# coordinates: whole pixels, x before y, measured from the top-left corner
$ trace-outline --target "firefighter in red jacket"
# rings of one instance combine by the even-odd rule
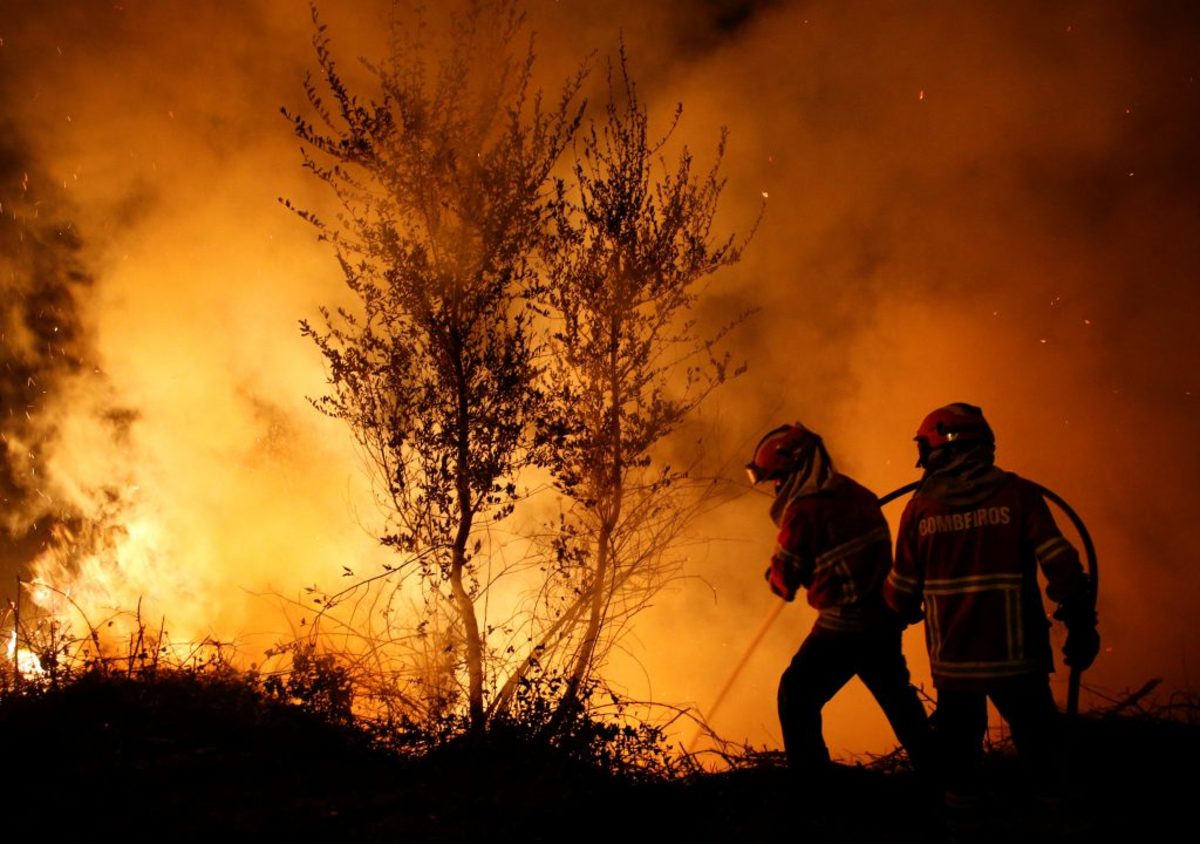
[[[1036,793],[1052,797],[1061,790],[1062,751],[1058,741],[1058,713],[1048,682],[1053,663],[1048,621],[1038,582],[1038,569],[1045,575],[1047,597],[1059,605],[1055,617],[1065,621],[1068,632],[1064,653],[1067,665],[1086,669],[1098,653],[1099,639],[1087,579],[1075,550],[1061,534],[1039,490],[1031,483],[994,465],[995,439],[979,407],[957,402],[929,413],[916,435],[923,480],[902,514],[894,562],[883,592],[889,604],[907,622],[924,619],[932,679],[937,692],[935,739],[950,818],[973,816],[979,799],[978,770],[987,723],[988,697],[1008,724],[1021,761],[1026,766]]]
[[[778,688],[778,710],[789,767],[818,785],[831,760],[822,733],[822,707],[855,675],[859,676],[880,705],[915,767],[921,769],[929,756],[932,738],[926,714],[913,686],[901,649],[901,623],[885,604],[881,590],[891,564],[891,535],[875,495],[848,477],[836,472],[820,437],[798,424],[777,427],[762,438],[747,469],[753,484],[773,481],[776,495],[769,514],[779,529],[776,549],[766,574],[772,592],[790,603],[800,588],[806,589],[808,603],[819,612],[815,624],[783,674]]]

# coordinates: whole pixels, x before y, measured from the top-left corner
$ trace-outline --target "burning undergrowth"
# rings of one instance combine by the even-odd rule
[[[381,680],[350,655],[325,649],[310,639],[296,639],[269,649],[263,663],[251,663],[235,644],[210,638],[185,644],[171,642],[163,624],[151,627],[136,611],[119,614],[81,638],[57,618],[40,610],[33,619],[22,619],[14,605],[7,616],[13,630],[0,663],[0,712],[54,711],[63,701],[82,700],[92,694],[126,696],[126,688],[139,688],[134,697],[156,698],[164,688],[170,696],[179,685],[194,685],[199,706],[227,707],[226,695],[235,693],[265,710],[286,709],[327,728],[342,731],[382,756],[412,759],[441,754],[461,745],[536,746],[570,764],[632,782],[671,780],[701,768],[695,759],[670,747],[666,726],[687,713],[628,701],[596,681],[584,688],[582,701],[564,717],[559,707],[568,678],[546,673],[534,675],[520,683],[511,706],[482,733],[471,731],[464,713],[450,706],[438,714],[415,710],[395,688],[380,689]],[[113,631],[132,630],[124,640]]]
[[[90,320],[98,317],[84,305],[96,293],[85,241],[72,221],[72,210],[48,169],[38,166],[8,131],[0,143],[0,338],[5,370],[0,372],[0,398],[3,399],[4,417],[0,418],[0,494],[4,499],[0,543],[0,595],[9,598],[9,610],[0,614],[0,631],[11,646],[10,664],[0,665],[0,671],[14,679],[19,675],[27,691],[43,687],[51,694],[60,694],[78,673],[89,677],[89,664],[102,664],[100,674],[119,686],[147,671],[165,678],[169,672],[184,672],[178,678],[215,658],[218,665],[226,661],[230,645],[202,636],[208,622],[223,631],[245,630],[212,611],[219,600],[229,600],[235,573],[244,591],[258,589],[264,580],[251,579],[247,573],[255,565],[276,573],[274,583],[310,582],[325,566],[334,570],[347,561],[357,571],[367,571],[366,556],[349,553],[344,537],[331,529],[318,534],[321,525],[335,521],[329,514],[343,515],[346,508],[337,497],[327,510],[283,507],[305,498],[312,500],[346,485],[338,471],[316,474],[310,467],[320,465],[346,465],[318,447],[317,423],[298,422],[282,395],[312,393],[303,365],[292,364],[284,350],[292,348],[258,327],[271,321],[261,314],[285,312],[290,315],[312,307],[295,290],[304,285],[285,285],[258,267],[300,263],[300,260],[279,261],[282,249],[274,255],[251,248],[250,236],[232,237],[230,229],[237,227],[239,235],[275,231],[259,217],[238,218],[234,227],[228,224],[228,215],[216,212],[217,207],[256,208],[243,193],[232,190],[206,168],[204,158],[156,123],[138,123],[144,128],[136,133],[128,131],[128,124],[121,124],[121,137],[135,133],[165,147],[175,145],[177,157],[189,166],[175,169],[175,186],[185,192],[200,181],[217,199],[189,214],[177,211],[163,215],[162,227],[145,225],[130,242],[154,245],[132,249],[137,269],[109,284],[108,325],[102,333],[120,337],[129,347],[128,358],[140,358],[132,376],[113,366],[114,377],[122,383],[119,394],[135,401],[145,412],[144,420],[111,398]],[[364,691],[371,686],[399,701],[398,715],[409,705],[399,697],[409,693],[403,684],[390,683],[387,676],[376,671],[373,675],[370,660],[378,654],[382,635],[365,639],[356,665],[330,661],[330,653],[305,649],[303,636],[275,652],[273,656],[289,667],[288,672],[274,675],[264,668],[257,682],[266,698],[301,703],[311,713],[345,724],[348,706],[357,701],[361,705]],[[718,611],[688,614],[689,629],[695,636],[686,650],[678,646],[676,626],[648,628],[649,651],[669,665],[666,672],[651,664],[658,692],[694,700],[706,693],[694,680],[721,669],[712,667],[727,653],[712,635],[718,629],[739,631],[743,620],[740,597],[745,567],[730,564],[722,569],[719,583],[724,601]],[[711,804],[727,807],[730,816],[722,822],[767,830],[770,824],[787,822],[769,801],[788,802],[776,771],[751,763],[736,777],[706,781]],[[256,269],[242,270],[240,278],[266,278],[258,290],[253,284],[243,284],[251,304],[232,318],[230,306],[210,304],[206,298],[213,279],[223,274],[233,277],[233,264],[206,265],[202,273],[185,264],[192,259],[191,251],[177,246],[196,237],[193,229],[181,236],[182,222],[201,223],[205,215],[212,234],[200,238],[210,254],[245,254],[245,265]],[[877,375],[862,388],[865,395],[880,386],[875,381],[886,377],[890,386],[854,416],[873,420],[872,426],[891,435],[902,426],[881,410],[894,403],[896,419],[924,400],[916,397],[891,402],[891,390],[912,392],[912,382],[893,377],[897,371],[923,371],[890,361],[888,366],[870,367]],[[403,718],[379,719],[372,734],[410,749],[427,752],[449,746],[447,739],[465,727],[450,714],[414,730]],[[453,634],[401,641],[399,634],[386,641],[406,647],[411,640],[427,654],[443,684],[425,683],[433,713],[455,692],[457,656]],[[193,330],[196,336],[211,333],[211,326],[258,341],[251,353],[212,354],[212,347],[197,343],[177,342],[173,355],[159,335],[186,340]],[[1010,334],[986,334],[989,343],[974,337],[969,345],[988,350],[989,366],[1006,356],[996,353],[996,347],[1010,352],[1014,368],[1041,369],[1026,365],[1030,358],[1017,341],[1025,342],[1024,329],[1010,328]],[[1120,654],[1129,652],[1134,638],[1125,633],[1136,628],[1133,609],[1124,614],[1124,623],[1107,622],[1106,640],[1117,644],[1111,665],[1135,664],[1137,660]],[[690,798],[666,798],[651,807],[667,814],[681,829],[712,837],[689,813],[696,809]],[[811,355],[813,384],[843,383],[841,357],[836,355],[821,363],[821,356]],[[548,714],[531,686],[521,687],[527,699],[517,698],[520,716],[541,725]],[[461,817],[461,806],[439,805],[428,811],[429,819],[412,807],[409,823],[422,830],[437,828],[431,817]],[[186,120],[186,98],[138,97],[150,107],[169,115],[172,128],[177,116]],[[1150,526],[1172,522],[1157,515],[1130,518],[1123,507],[1122,530],[1138,536],[1152,533]],[[313,805],[340,812],[335,803],[321,796],[340,787],[323,780],[319,788],[308,786],[305,799]],[[196,786],[195,797],[207,806],[236,802],[241,796]],[[276,821],[286,806],[311,821],[310,807],[297,808],[293,798],[280,793],[270,795],[265,802],[274,802]],[[878,279],[907,278],[914,262],[906,263],[904,254],[884,266]],[[210,372],[227,369],[238,380],[238,401],[223,401],[222,381]],[[1094,416],[1134,427],[1132,410],[1115,415],[1099,398],[1085,405],[1103,410]],[[1113,375],[1109,386],[1106,375],[1088,386],[1103,386],[1104,396],[1126,390],[1120,374],[1134,367],[1123,364]],[[594,735],[613,737],[611,730],[624,728],[580,721],[578,729],[582,738]],[[103,103],[113,115],[124,115],[128,110],[114,105],[96,85],[83,92],[90,99]],[[150,41],[160,39],[169,47],[157,49],[176,51],[169,36],[147,36],[129,55],[154,54]],[[820,393],[821,390],[793,390],[797,380],[806,385],[808,376],[784,375],[779,394]],[[154,157],[143,152],[138,166],[148,166],[151,160],[170,173],[171,152],[159,150]],[[888,316],[888,324],[902,327],[907,336],[943,336],[934,332],[915,329],[894,314]],[[791,278],[793,264],[805,264],[803,251],[795,257],[792,249],[777,251],[788,255],[787,272],[766,273]],[[899,292],[908,307],[923,291],[920,272],[911,288]],[[942,226],[942,240],[970,243],[972,238],[963,236],[960,228]],[[685,694],[669,687],[671,669],[688,675]],[[819,105],[824,115],[830,100],[822,86],[814,87],[810,105]],[[1113,590],[1109,594],[1123,594],[1122,602],[1153,594],[1153,589]],[[186,376],[164,371],[163,359],[186,361]],[[1159,423],[1168,419],[1168,428],[1173,431],[1185,411],[1153,414]],[[171,296],[164,296],[160,282],[165,276],[183,279]],[[746,695],[746,711],[758,712],[769,696]],[[881,458],[893,453],[871,445],[855,445],[855,451]],[[1041,297],[1042,286],[1015,282],[1013,288],[1026,291],[1030,300]],[[193,101],[190,128],[194,130],[209,115]],[[836,133],[823,146],[841,151],[854,145]],[[253,149],[250,164],[237,173],[252,173],[256,182],[263,176]],[[777,177],[772,183],[772,197],[802,192],[777,189],[793,184]],[[745,799],[754,790],[741,784],[757,778],[762,784],[757,803]],[[478,788],[473,783],[470,799],[463,802],[478,805],[486,774],[481,774]],[[137,318],[113,315],[112,300],[129,310],[131,301]],[[985,322],[1021,297],[1001,298],[1001,309],[986,308]],[[210,37],[211,31],[188,26],[214,45],[238,39]],[[1174,652],[1149,635],[1145,647],[1157,653]],[[811,154],[820,163],[819,150],[799,143],[796,158]],[[463,777],[460,765],[448,763],[446,780]],[[237,86],[212,84],[206,77],[203,90],[229,90]],[[276,383],[248,373],[253,370],[280,375]],[[1182,602],[1186,589],[1172,589],[1162,593]],[[144,447],[155,459],[135,460],[134,451]],[[187,320],[162,320],[162,313],[186,313]],[[1122,184],[1138,184],[1146,177],[1140,166],[1136,183],[1121,173]],[[1157,625],[1175,615],[1167,610],[1154,613]],[[540,798],[547,802],[562,793],[543,788]],[[752,425],[758,409],[741,414],[746,420],[736,424]],[[1102,497],[1088,507],[1089,512],[1105,512]],[[932,105],[923,88],[913,104]],[[802,119],[811,109],[778,111]],[[158,439],[148,447],[151,438],[142,436],[152,423]],[[1127,478],[1158,477],[1141,471],[1122,473]],[[929,389],[950,390],[942,381],[929,380]],[[122,805],[123,795],[105,791],[114,805]],[[184,612],[201,618],[202,624],[184,623]],[[988,381],[1001,385],[1009,383],[989,370]],[[112,44],[95,38],[96,49],[111,51]],[[778,131],[778,137],[806,137],[802,132]],[[775,284],[776,296],[792,296],[782,284]],[[294,778],[272,773],[280,782],[295,785]],[[828,196],[818,188],[812,195],[818,204]],[[1057,398],[1046,406],[1057,408],[1071,403]],[[1097,449],[1104,454],[1132,453],[1121,449]],[[1109,569],[1121,578],[1120,555],[1114,555],[1119,564]],[[1076,398],[1085,398],[1082,387],[1067,392]],[[144,400],[147,394],[160,398],[159,407]],[[502,790],[491,801],[514,799]],[[781,226],[791,230],[811,230],[811,225]],[[1023,410],[1029,395],[1010,405]],[[876,132],[879,136],[904,136],[905,132]],[[310,559],[301,576],[298,558]],[[1158,554],[1162,559],[1186,558],[1187,555]],[[849,51],[860,55],[876,55],[871,49]],[[691,656],[708,655],[705,667]],[[1090,306],[1088,299],[1078,296],[1078,307]],[[838,63],[858,70],[857,60]],[[1134,343],[1118,343],[1123,355]],[[170,476],[173,480],[166,486],[156,476]],[[1118,618],[1119,607],[1111,609],[1107,618]],[[556,809],[552,816],[565,818],[565,809]],[[855,722],[865,722],[861,712],[852,714]],[[923,242],[922,238],[895,238],[906,242]],[[742,552],[732,554],[730,563],[741,560]],[[967,273],[954,265],[954,278]],[[154,786],[148,775],[142,782],[148,789]],[[711,821],[712,811],[695,813]],[[17,40],[8,32],[11,53]],[[178,406],[165,413],[163,406],[173,402]],[[1104,484],[1089,484],[1090,489],[1104,490]],[[796,221],[802,220],[802,209],[793,212]],[[184,810],[182,790],[176,808]],[[1173,542],[1165,534],[1154,542]],[[833,377],[823,380],[822,372],[833,371]],[[135,28],[150,33],[143,21]],[[812,241],[824,241],[817,229]],[[1117,519],[1105,519],[1110,531]],[[1012,387],[998,395],[1012,397]],[[885,173],[895,172],[893,167],[879,167]],[[254,618],[257,629],[268,625]],[[938,243],[936,225],[929,228]],[[62,753],[69,757],[75,751],[68,747]],[[986,96],[970,102],[989,103]],[[14,573],[24,578],[14,586]],[[288,753],[278,754],[287,760],[296,758]],[[833,89],[843,83],[835,75]],[[204,366],[194,364],[207,354]],[[1177,438],[1159,438],[1162,442],[1175,442]],[[1045,350],[1046,339],[1034,348]],[[44,727],[41,734],[52,732],[54,727]],[[79,459],[84,451],[94,459]],[[221,227],[213,224],[216,219],[226,221]],[[891,301],[890,295],[881,298],[884,305]],[[1173,336],[1170,330],[1161,332],[1162,337]],[[139,596],[145,596],[145,604],[136,603]],[[844,195],[840,181],[836,195]],[[1040,274],[1029,272],[1024,274],[1035,279]],[[746,62],[746,52],[740,54],[739,61]],[[173,223],[177,228],[173,234],[167,229]],[[169,510],[166,520],[158,510]],[[583,749],[597,746],[584,741]],[[167,607],[167,619],[162,616],[162,607]],[[874,331],[866,339],[874,344]],[[173,632],[181,634],[177,646]],[[993,161],[994,157],[982,156],[980,160]],[[240,62],[223,62],[231,68]],[[1179,314],[1188,313],[1186,308],[1177,308]],[[943,39],[946,43],[958,43],[956,39]],[[108,86],[136,90],[133,86]],[[295,768],[307,770],[302,761]],[[117,601],[127,602],[125,606],[114,606]],[[1186,460],[1171,465],[1187,466]],[[887,235],[889,226],[879,224]]]
[[[64,616],[69,603],[78,611],[87,603],[85,597],[56,591],[55,584],[90,584],[96,588],[118,568],[112,561],[135,527],[129,521],[138,493],[131,469],[129,436],[138,414],[116,401],[99,363],[93,331],[85,318],[94,281],[88,266],[83,238],[74,224],[66,194],[34,160],[10,126],[0,133],[0,390],[0,495],[3,501],[0,529],[0,571],[8,582],[41,581],[33,601]],[[91,472],[78,471],[79,452],[93,449],[109,457]],[[23,599],[19,593],[9,599],[12,609]]]

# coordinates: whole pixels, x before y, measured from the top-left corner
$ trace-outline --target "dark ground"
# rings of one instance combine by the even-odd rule
[[[134,841],[246,839],[277,841],[676,841],[935,842],[943,839],[938,812],[908,772],[838,765],[823,794],[804,799],[785,770],[768,764],[667,783],[632,783],[548,750],[511,740],[480,746],[449,746],[420,759],[401,759],[374,749],[355,732],[320,721],[295,707],[267,704],[249,687],[181,676],[153,682],[87,678],[57,692],[0,700],[4,774],[0,840],[61,840],[68,836]],[[1020,777],[1011,757],[998,753],[989,757],[989,779],[995,795],[991,841],[1150,841],[1195,837],[1196,761],[1200,756],[1200,726],[1154,717],[1087,717],[1075,728],[1075,778],[1081,796],[1067,820],[1050,823],[1021,796]]]

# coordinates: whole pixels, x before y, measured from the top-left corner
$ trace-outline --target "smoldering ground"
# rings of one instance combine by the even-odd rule
[[[981,404],[999,435],[999,463],[1056,489],[1085,517],[1101,553],[1103,654],[1085,681],[1109,692],[1160,675],[1183,687],[1200,638],[1190,610],[1200,596],[1193,533],[1197,468],[1197,238],[1198,20],[1188,4],[1116,2],[965,4],[942,1],[911,6],[873,2],[531,4],[547,88],[592,48],[608,52],[623,33],[636,75],[662,128],[677,100],[686,106],[676,137],[705,161],[723,125],[730,127],[722,226],[744,233],[766,199],[766,214],[742,262],[713,281],[705,302],[710,321],[750,303],[762,309],[729,343],[750,368],[703,409],[707,449],[733,482],[758,434],[779,422],[797,418],[824,434],[841,468],[881,493],[914,478],[911,433],[926,410],[956,399]],[[303,172],[280,106],[302,103],[301,76],[313,63],[306,3],[207,4],[180,17],[174,4],[9,3],[0,22],[0,76],[7,111],[48,184],[61,185],[82,240],[75,257],[96,279],[78,316],[117,405],[138,411],[128,433],[141,499],[168,526],[154,569],[185,573],[161,597],[169,605],[180,593],[211,622],[270,629],[269,612],[232,594],[335,579],[343,563],[362,570],[380,559],[356,521],[370,521],[370,503],[345,433],[305,404],[322,389],[321,361],[296,333],[295,323],[338,294],[336,268],[305,227],[274,202],[282,194],[305,206],[324,201]],[[704,532],[718,541],[688,549],[690,574],[642,617],[615,668],[634,695],[708,705],[772,601],[760,578],[774,538],[761,499],[748,495],[705,518]],[[774,682],[813,616],[798,605],[777,623],[713,726],[733,737],[775,742]],[[828,734],[836,750],[880,749],[891,739],[881,718],[856,684],[828,710]],[[380,49],[379,2],[321,10],[345,66]],[[105,475],[64,444],[56,476]],[[927,682],[918,630],[905,641],[919,681]]]

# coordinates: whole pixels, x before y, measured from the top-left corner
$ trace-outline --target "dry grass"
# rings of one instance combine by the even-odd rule
[[[610,838],[625,840],[746,840],[783,834],[811,841],[927,842],[942,835],[936,796],[924,791],[899,754],[890,754],[836,767],[824,783],[802,787],[790,777],[777,751],[719,744],[728,771],[705,774],[696,763],[644,768],[639,778],[613,769],[611,760],[540,741],[519,723],[496,729],[482,741],[370,731],[296,696],[320,683],[320,671],[289,686],[288,675],[245,674],[215,656],[176,666],[144,659],[130,653],[59,671],[56,681],[7,685],[0,697],[0,718],[10,830],[105,833],[135,838],[209,838],[214,834],[373,840],[473,841],[496,836],[499,828],[528,841]],[[1049,822],[1030,803],[1009,746],[998,740],[988,754],[988,782],[993,794],[992,828],[998,840],[1071,842],[1114,837],[1153,839],[1190,822],[1190,779],[1175,772],[1200,753],[1200,698],[1183,692],[1156,699],[1154,683],[1132,691],[1109,695],[1112,701],[1072,725],[1075,801],[1069,823]]]

